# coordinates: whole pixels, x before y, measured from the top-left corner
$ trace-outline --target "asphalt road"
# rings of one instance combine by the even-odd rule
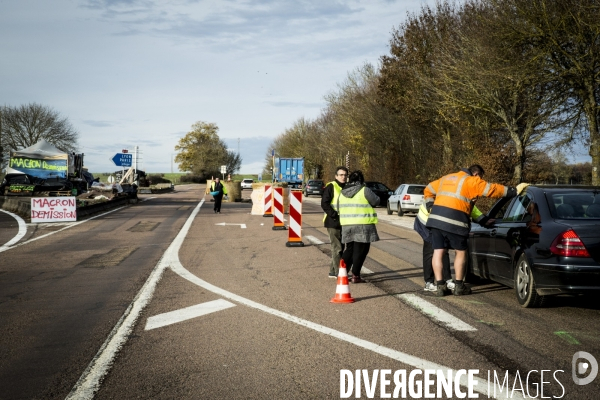
[[[544,398],[590,399],[599,397],[600,378],[585,386],[575,385],[571,376],[573,354],[583,350],[600,359],[600,306],[587,299],[568,297],[554,299],[545,309],[524,310],[517,303],[513,291],[491,282],[476,283],[471,296],[434,298],[423,291],[420,237],[411,229],[413,216],[381,215],[378,229],[382,240],[374,244],[365,265],[367,284],[350,284],[353,304],[331,304],[338,282],[327,277],[330,253],[318,198],[304,199],[302,222],[304,247],[286,247],[287,231],[272,231],[272,219],[250,215],[250,203],[223,203],[222,214],[215,214],[202,185],[178,186],[174,193],[146,197],[147,201],[100,215],[81,223],[62,225],[30,225],[15,247],[0,249],[0,399],[49,399],[80,398],[117,399],[149,398],[156,399],[292,399],[341,398],[340,370],[364,370],[369,380],[377,370],[406,371],[407,376],[416,369],[477,370],[479,398],[487,398],[488,371],[503,380],[506,373],[513,398],[527,397]],[[18,234],[18,225],[0,212],[0,246]],[[370,398],[362,373],[360,398]],[[381,381],[377,377],[374,398],[380,398]],[[389,376],[388,393],[394,390],[393,376]],[[415,398],[417,393],[406,392],[404,398]]]

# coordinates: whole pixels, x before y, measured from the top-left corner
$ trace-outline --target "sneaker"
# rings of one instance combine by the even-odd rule
[[[364,283],[367,281],[365,281],[358,276],[353,276],[352,279],[352,283]]]
[[[457,296],[466,295],[468,295],[472,293],[471,289],[465,285],[464,284],[462,285],[456,285],[453,291],[453,294]]]
[[[438,297],[442,297],[446,295],[447,289],[447,288],[445,284],[443,285],[436,285],[435,288],[436,288],[433,294]]]
[[[328,276],[330,277],[328,278],[337,278],[337,275],[335,273],[331,273],[331,271]]]
[[[455,287],[455,284],[452,279],[450,279],[446,281],[446,285],[448,290],[453,291]]]
[[[426,284],[424,288],[424,291],[428,291],[432,292],[437,290],[437,289],[436,285],[432,282],[426,282]]]

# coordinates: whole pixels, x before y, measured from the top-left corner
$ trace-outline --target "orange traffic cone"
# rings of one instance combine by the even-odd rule
[[[349,286],[347,271],[346,265],[343,259],[340,261],[340,265],[337,280],[336,294],[329,302],[336,303],[351,303],[355,302],[355,299],[351,297]]]

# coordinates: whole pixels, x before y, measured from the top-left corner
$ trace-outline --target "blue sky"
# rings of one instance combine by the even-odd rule
[[[14,106],[35,102],[52,108],[68,118],[80,135],[80,151],[85,153],[85,164],[93,173],[115,170],[110,158],[117,152],[139,146],[141,151],[141,168],[149,172],[169,172],[176,142],[198,121],[214,122],[220,127],[219,135],[233,151],[239,150],[243,159],[241,173],[261,172],[269,142],[301,117],[315,119],[325,106],[324,96],[344,80],[349,72],[367,62],[377,65],[380,57],[387,53],[392,30],[405,19],[407,12],[418,12],[422,4],[434,4],[432,0],[362,0],[350,1],[232,0],[210,1],[188,0],[0,0],[0,104]]]

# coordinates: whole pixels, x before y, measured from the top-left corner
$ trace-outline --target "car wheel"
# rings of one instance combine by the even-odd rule
[[[529,263],[525,254],[521,254],[517,262],[514,274],[514,286],[518,302],[522,307],[529,308],[539,307],[543,304],[545,297],[537,294],[535,282]]]
[[[309,196],[307,192],[305,190],[304,195],[304,197],[308,197]]]
[[[404,213],[401,208],[400,203],[398,205],[398,210],[397,212],[400,217],[404,215]]]
[[[393,211],[391,210],[389,202],[387,204],[387,213],[388,215],[392,215],[393,213]]]

